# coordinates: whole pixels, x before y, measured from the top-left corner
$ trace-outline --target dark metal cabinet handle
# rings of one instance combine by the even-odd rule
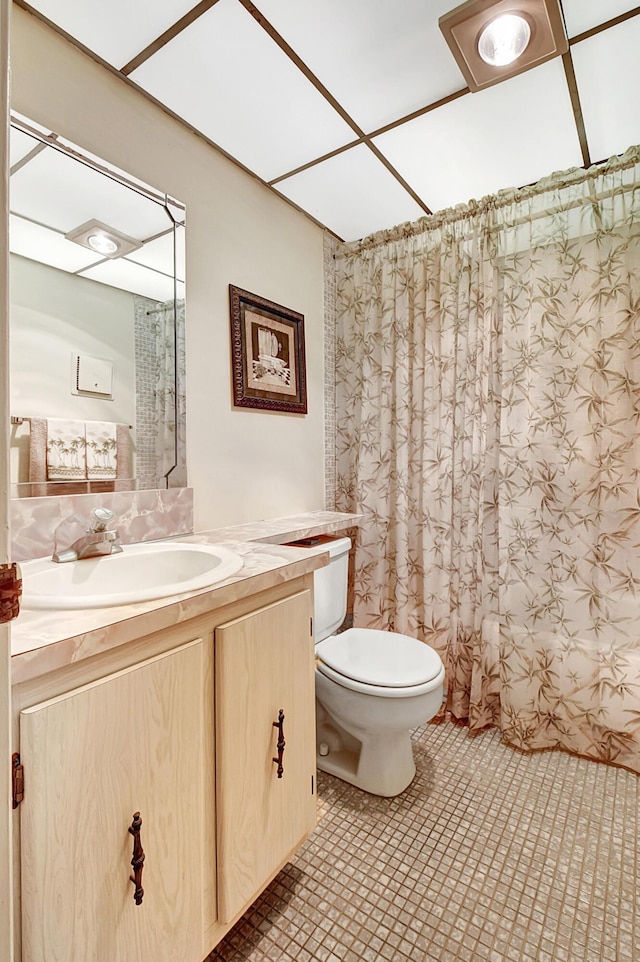
[[[131,882],[135,885],[134,899],[136,906],[142,903],[144,892],[142,885],[142,873],[145,857],[140,838],[140,831],[142,823],[139,811],[133,814],[133,821],[128,831],[133,837],[133,855],[131,864],[135,873],[129,877]]]
[[[280,709],[277,723],[273,721],[273,727],[277,728],[279,733],[277,744],[278,756],[273,758],[272,761],[277,764],[277,777],[282,778],[284,772],[283,763],[283,758],[285,746],[285,741],[283,727],[285,716],[283,710]]]

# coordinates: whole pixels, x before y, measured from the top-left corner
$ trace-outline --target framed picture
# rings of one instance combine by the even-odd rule
[[[307,412],[304,330],[304,315],[230,285],[233,391],[234,405],[259,409],[303,414]]]

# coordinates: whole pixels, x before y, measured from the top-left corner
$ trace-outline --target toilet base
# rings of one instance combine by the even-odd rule
[[[343,730],[334,720],[318,724],[317,745],[326,744],[330,752],[324,756],[317,752],[317,768],[371,794],[383,797],[393,797],[404,791],[412,782],[416,771],[409,731],[396,732],[373,736],[362,742]]]

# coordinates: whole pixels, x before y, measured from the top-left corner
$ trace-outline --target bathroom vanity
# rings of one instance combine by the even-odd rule
[[[17,958],[24,962],[201,962],[281,868],[314,827],[316,818],[313,614],[313,571],[328,561],[324,550],[235,542],[246,563],[238,575],[218,587],[159,602],[80,612],[23,612],[14,627],[14,746],[17,775],[24,778],[24,797],[16,809]]]

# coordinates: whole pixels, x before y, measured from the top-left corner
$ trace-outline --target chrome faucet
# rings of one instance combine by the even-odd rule
[[[122,551],[117,530],[108,527],[115,514],[110,509],[103,507],[97,507],[91,513],[91,524],[85,535],[79,538],[66,549],[61,551],[55,550],[52,557],[53,562],[62,563],[117,553]]]

